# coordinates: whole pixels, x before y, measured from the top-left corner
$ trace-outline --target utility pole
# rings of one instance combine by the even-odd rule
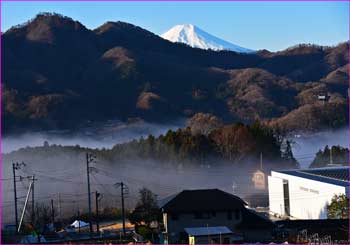
[[[126,234],[125,225],[125,215],[124,200],[124,184],[125,183],[121,182],[121,191],[122,207],[122,216],[123,232],[123,233],[124,238]]]
[[[61,221],[62,216],[61,218],[61,205],[60,192],[58,192],[58,212],[59,218]]]
[[[21,228],[24,217],[24,216],[28,202],[30,193],[32,190],[32,186],[34,183],[34,179],[33,177],[31,183],[30,181],[30,186],[29,186],[25,201],[24,208],[23,208],[21,216],[20,221],[17,232],[19,233],[19,232]]]
[[[32,208],[31,212],[32,210],[31,218],[33,226],[34,226],[35,220],[35,210],[34,195],[34,185],[35,177],[33,174],[32,179],[32,190],[31,188],[32,194],[31,200],[32,202]]]
[[[263,160],[263,155],[261,151],[260,156],[260,170],[263,170],[263,161],[262,158]]]
[[[330,147],[330,165],[334,164],[333,163],[332,152],[332,147]]]
[[[13,164],[12,162],[13,176],[14,194],[15,212],[15,217],[16,233],[18,230],[18,215],[17,198],[16,179],[16,170],[18,170],[22,167],[20,166],[25,166],[25,164],[23,161],[22,163],[14,162]]]
[[[122,218],[123,230],[123,234],[124,238],[126,236],[125,221],[125,215],[124,200],[124,196],[125,186],[123,182],[119,182],[114,185],[117,187],[119,187],[120,185],[121,191],[121,195],[122,211]]]
[[[54,219],[55,214],[54,211],[53,199],[51,199],[51,215],[52,223],[53,225],[55,220]]]
[[[16,182],[16,176],[15,169],[16,171],[15,163],[13,163],[13,178],[14,190],[14,194],[15,210],[15,217],[16,231],[17,233],[18,227],[18,216],[17,199]]]
[[[80,218],[80,212],[78,207],[78,231],[80,234],[80,221],[81,223]]]
[[[97,234],[100,234],[99,225],[99,202],[100,192],[99,194],[96,190],[95,193],[95,200],[96,216],[96,220]]]
[[[95,156],[89,153],[86,153],[86,157],[87,175],[88,193],[88,200],[89,218],[89,222],[90,234],[92,234],[93,230],[91,218],[92,217],[91,206],[91,201],[90,184],[90,169],[89,164],[94,161]]]

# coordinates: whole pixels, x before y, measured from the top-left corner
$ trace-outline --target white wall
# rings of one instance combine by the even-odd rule
[[[273,214],[274,213],[281,215],[284,215],[284,203],[283,184],[283,179],[275,177],[269,176],[268,177],[268,181],[269,199],[269,204],[270,210]]]
[[[281,213],[277,207],[281,204],[280,194],[282,189],[283,194],[283,181],[279,181],[276,179],[288,180],[289,187],[290,209],[290,214],[293,218],[304,219],[327,219],[327,214],[326,207],[330,202],[332,198],[335,194],[346,194],[346,187],[336,185],[308,179],[272,171],[269,183],[270,211],[284,216],[284,212]]]

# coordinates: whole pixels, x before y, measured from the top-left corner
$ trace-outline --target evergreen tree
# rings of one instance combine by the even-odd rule
[[[157,198],[155,194],[153,192],[146,188],[142,188],[139,192],[139,200],[136,205],[135,209],[130,213],[129,218],[130,222],[133,224],[137,225],[141,225],[145,224],[148,227],[150,227],[151,222],[156,221],[160,221],[161,215],[161,213],[157,203]]]
[[[327,206],[327,214],[328,218],[333,219],[348,219],[349,217],[349,199],[346,195],[342,194],[338,195],[335,195],[332,199],[331,203]]]

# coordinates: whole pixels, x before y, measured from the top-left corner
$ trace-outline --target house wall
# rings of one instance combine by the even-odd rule
[[[268,176],[268,182],[269,200],[269,204],[270,212],[275,213],[280,215],[284,215],[284,203],[283,184],[283,179],[276,177]]]
[[[269,180],[269,189],[270,211],[281,215],[285,215],[284,210],[284,200],[281,196],[281,190],[283,190],[283,180],[287,180],[289,186],[290,214],[293,218],[302,219],[327,219],[327,213],[326,206],[328,205],[335,194],[346,194],[346,187],[322,182],[277,172],[272,171]]]
[[[221,243],[222,244],[226,243],[230,243],[232,242],[231,237],[231,235],[227,235],[221,235],[221,238],[220,235],[212,235],[208,237],[209,236],[200,236],[194,237],[194,243],[192,244],[217,244]],[[189,242],[191,242],[190,239]]]
[[[244,238],[244,242],[258,242],[271,241],[272,237],[272,228],[270,229],[266,229],[263,228],[259,229],[249,229],[241,230],[241,232]]]
[[[239,217],[240,218],[236,219],[235,211],[232,211],[232,220],[229,220],[227,216],[227,212],[216,212],[215,217],[210,216],[210,218],[204,219],[196,219],[193,213],[178,214],[178,220],[173,220],[170,213],[163,213],[163,219],[165,227],[165,230],[167,234],[169,243],[174,243],[179,242],[180,237],[180,233],[184,233],[184,228],[196,227],[217,226],[225,226],[234,231],[236,225],[241,221],[242,217],[242,213],[239,209]]]

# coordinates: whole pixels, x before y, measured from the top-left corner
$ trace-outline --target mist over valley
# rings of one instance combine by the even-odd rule
[[[2,169],[3,177],[3,192],[4,213],[8,214],[13,212],[12,201],[13,197],[12,170],[12,162],[25,162],[26,166],[17,172],[20,177],[35,175],[37,179],[35,190],[36,200],[47,204],[52,199],[60,202],[61,212],[67,216],[82,212],[87,209],[86,202],[87,191],[86,182],[86,153],[91,152],[96,155],[96,161],[91,166],[91,188],[102,193],[104,197],[100,207],[120,206],[120,198],[119,193],[114,184],[122,180],[129,188],[129,193],[126,205],[131,208],[135,205],[139,189],[146,187],[155,192],[160,200],[184,189],[219,188],[238,195],[256,203],[266,203],[267,193],[254,188],[252,180],[254,172],[260,168],[259,157],[254,156],[232,161],[209,156],[199,163],[192,163],[185,159],[162,159],[144,158],[138,155],[137,151],[118,156],[110,153],[116,145],[128,144],[134,140],[147,139],[149,134],[156,136],[167,134],[168,130],[176,131],[186,123],[180,119],[177,125],[161,125],[139,122],[130,126],[120,126],[111,134],[111,127],[105,126],[99,129],[90,127],[72,136],[63,132],[47,133],[37,133],[11,136],[4,138],[1,146],[9,151],[2,153],[3,159]],[[336,131],[320,132],[316,134],[298,135],[290,138],[294,156],[302,168],[307,168],[315,156],[315,153],[326,145],[340,145],[347,146],[347,128]],[[268,174],[269,170],[283,168],[281,160],[272,161],[263,159],[263,170]],[[25,196],[29,183],[29,179],[23,179],[19,185],[19,196]],[[5,223],[11,220],[12,216],[7,215],[3,217]],[[100,132],[108,132],[104,135]],[[287,168],[295,168],[288,165]],[[253,199],[249,198],[255,195]]]

